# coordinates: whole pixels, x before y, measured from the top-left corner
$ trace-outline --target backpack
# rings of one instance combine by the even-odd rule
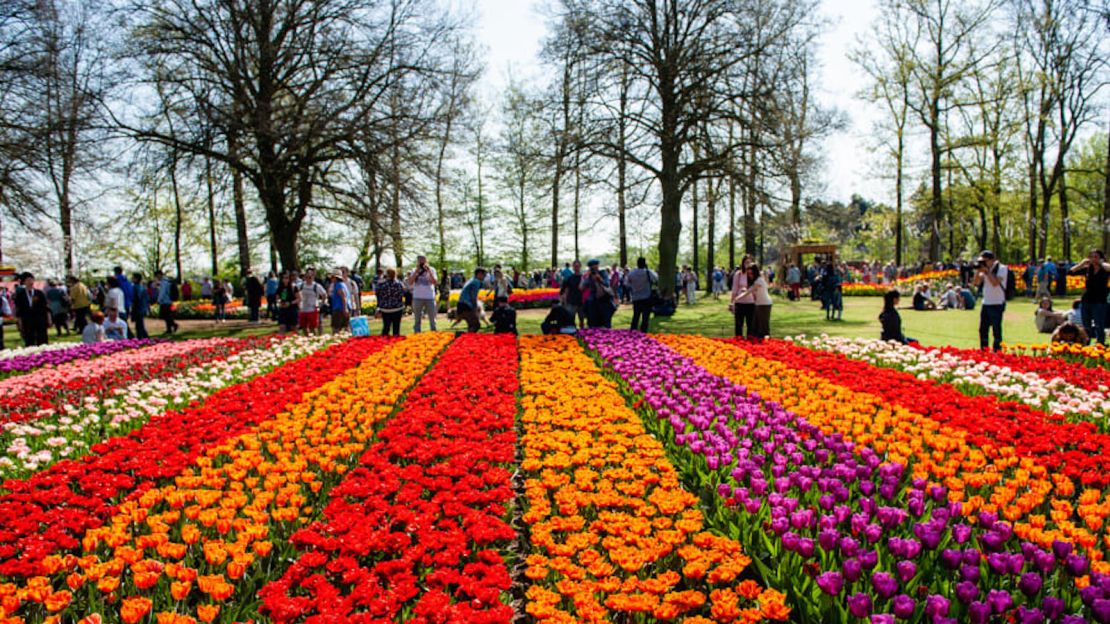
[[[170,295],[171,301],[178,301],[180,298],[180,292],[179,287],[176,281],[171,280],[170,283],[169,293]]]
[[[1016,295],[1016,277],[1013,270],[1008,270],[1005,287],[1005,296],[1006,300],[1012,300]]]

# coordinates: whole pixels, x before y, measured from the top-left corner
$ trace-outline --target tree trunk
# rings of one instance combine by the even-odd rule
[[[700,275],[699,264],[699,247],[698,224],[698,181],[696,178],[691,185],[692,226],[692,268],[694,275]]]
[[[1104,251],[1110,248],[1110,138],[1108,136],[1106,164],[1104,174],[1104,195],[1102,207],[1101,222],[1101,247]]]
[[[560,198],[560,190],[563,173],[562,157],[556,157],[554,165],[554,169],[552,181],[551,200],[552,204],[551,237],[550,246],[551,267],[558,267],[558,233],[559,225],[558,221]]]
[[[736,198],[735,177],[736,173],[730,158],[728,170],[728,186],[729,198],[728,211],[729,215],[728,232],[728,269],[730,271],[736,267],[735,256],[736,247],[735,244],[735,229],[736,219],[735,210]],[[733,128],[730,122],[728,132],[728,139],[729,145],[733,145]]]
[[[757,203],[756,194],[756,184],[757,170],[755,162],[757,154],[754,137],[752,144],[749,149],[746,160],[747,183],[745,189],[744,212],[744,245],[746,254],[755,257],[758,251],[757,242],[756,220],[755,216]]]
[[[205,159],[205,175],[207,200],[210,252],[211,273],[214,277],[219,274],[218,249],[215,203],[211,161],[207,156]]]
[[[574,259],[580,259],[580,212],[581,190],[581,150],[575,150],[574,167],[574,185],[573,225],[574,247]]]
[[[481,267],[485,265],[484,248],[484,219],[485,213],[482,176],[482,161],[481,146],[479,143],[479,150],[476,163],[477,167],[477,218],[478,226],[476,266]]]
[[[248,227],[245,204],[245,197],[242,173],[235,167],[231,168],[233,208],[235,217],[237,243],[240,273],[245,274],[251,267]],[[239,144],[234,136],[228,138],[229,144],[229,151],[233,154],[237,154]],[[275,267],[270,268],[276,272]]]
[[[895,228],[895,266],[900,268],[903,264],[903,249],[904,245],[903,234],[904,230],[903,215],[903,196],[904,174],[903,170],[904,148],[904,137],[901,131],[899,131],[897,142],[896,169],[896,205]]]
[[[443,137],[437,157],[435,177],[435,193],[437,213],[438,261],[439,266],[446,266],[446,220],[444,202],[442,194],[443,180],[443,171],[447,148],[450,141],[450,135],[454,116],[453,109],[448,113]]]
[[[63,259],[66,276],[73,273],[75,264],[74,253],[74,244],[72,214],[72,206],[69,197],[68,189],[64,189],[61,195],[59,203],[59,222],[63,238]]]
[[[400,187],[401,182],[399,146],[395,143],[391,151],[392,182],[390,192],[390,237],[395,259],[395,267],[399,272],[403,264],[404,245],[401,218]]]
[[[174,196],[175,212],[174,239],[174,252],[176,276],[178,280],[182,280],[183,274],[181,256],[181,243],[183,212],[176,172],[178,159],[176,150],[171,150],[170,175],[172,191]]]
[[[713,274],[715,270],[715,247],[716,225],[716,205],[719,187],[719,181],[717,181],[718,186],[714,188],[714,181],[710,180],[707,184],[706,196],[707,222],[706,289],[707,293],[712,291]]]
[[[933,115],[930,126],[931,176],[930,230],[929,245],[929,261],[935,262],[940,259],[941,252],[940,229],[943,219],[944,207],[942,193],[941,175],[942,171],[941,154],[939,140],[939,112],[934,104]]]
[[[1066,175],[1062,170],[1058,183],[1058,199],[1060,207],[1062,228],[1062,254],[1065,260],[1072,260],[1072,252],[1071,224],[1066,186]]]
[[[1044,260],[1044,256],[1038,253],[1037,243],[1038,241],[1037,229],[1038,201],[1037,178],[1037,164],[1034,159],[1029,166],[1029,196],[1028,229],[1028,247],[1029,257],[1037,259]]]
[[[618,188],[617,192],[618,214],[619,261],[622,268],[628,266],[628,259],[627,220],[626,192],[626,160],[622,154],[618,159]]]

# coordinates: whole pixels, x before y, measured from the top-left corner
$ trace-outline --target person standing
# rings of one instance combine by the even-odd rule
[[[272,322],[277,320],[277,294],[279,286],[279,280],[272,270],[268,275],[265,285],[265,294],[269,318]]]
[[[579,328],[585,328],[585,314],[582,305],[581,285],[582,277],[580,261],[575,260],[569,274],[564,270],[560,291],[560,303],[569,313],[577,319]]]
[[[792,295],[792,300],[796,301],[800,300],[801,277],[800,269],[793,263],[791,263],[786,272],[786,283]]]
[[[282,333],[289,333],[295,331],[298,323],[300,296],[300,291],[294,286],[292,273],[283,270],[280,276],[279,285],[276,295],[277,319]]]
[[[56,337],[62,336],[62,329],[65,329],[66,335],[70,335],[70,330],[68,325],[69,305],[68,295],[66,291],[59,282],[52,280],[47,280],[48,287],[45,293],[49,304],[52,320],[56,333]]]
[[[391,335],[400,336],[400,325],[404,310],[405,287],[403,283],[397,279],[397,271],[393,268],[387,268],[384,278],[380,283],[376,292],[377,304],[377,314],[383,322],[381,336]]]
[[[476,333],[480,327],[478,297],[486,277],[486,270],[480,267],[475,269],[473,277],[462,287],[456,309],[456,315],[467,323],[467,332]]]
[[[202,299],[211,299],[213,294],[213,284],[209,277],[205,276],[202,281],[200,295]]]
[[[630,292],[630,297],[633,308],[632,320],[630,329],[639,331],[643,333],[648,333],[651,313],[655,298],[654,291],[658,282],[658,276],[648,269],[645,257],[639,257],[636,264],[636,268],[626,274],[625,285]]]
[[[113,275],[117,281],[118,287],[123,292],[123,305],[118,309],[119,315],[125,322],[128,320],[134,296],[132,286],[126,275],[125,275],[121,266],[115,266],[113,269]]]
[[[682,283],[685,293],[687,305],[694,305],[696,302],[697,276],[689,266],[685,266],[682,275]]]
[[[134,333],[136,338],[145,339],[149,337],[148,331],[145,327],[145,319],[149,314],[150,302],[148,293],[143,283],[143,278],[141,273],[135,272],[132,276],[132,289],[133,293],[132,308],[132,322],[134,326]]]
[[[21,276],[22,290],[17,292],[15,300],[17,322],[25,346],[38,346],[48,344],[48,332],[51,322],[50,311],[47,299],[43,291],[34,287],[34,274],[25,271]]]
[[[0,350],[6,349],[3,330],[5,318],[10,318],[14,316],[14,306],[9,296],[8,290],[4,287],[0,285]]]
[[[348,286],[338,273],[332,273],[329,277],[329,297],[331,312],[331,328],[333,334],[342,331],[347,328],[350,316],[348,308],[349,302],[349,297]]]
[[[607,271],[601,269],[599,259],[590,259],[587,264],[587,274],[583,280],[580,287],[585,294],[585,309],[588,326],[592,328],[610,328],[612,315],[615,311],[614,297],[615,293],[611,287]]]
[[[321,331],[319,310],[321,299],[327,296],[325,289],[316,281],[316,271],[312,266],[305,270],[303,281],[299,290],[299,304],[298,327],[307,335],[315,334],[320,335]]]
[[[114,307],[118,311],[123,310],[126,302],[125,296],[118,278],[113,275],[107,278],[108,291],[105,297],[104,306],[105,310]]]
[[[975,287],[982,286],[982,300],[979,331],[981,349],[986,350],[990,343],[994,351],[1000,351],[1002,340],[1002,325],[1006,302],[1005,287],[1009,269],[1003,264],[998,262],[993,252],[988,250],[981,253],[977,264],[976,273],[973,283]],[[994,335],[993,345],[989,341],[992,330]]]
[[[744,337],[746,323],[749,336],[751,334],[755,303],[754,296],[747,292],[749,284],[748,277],[748,268],[752,263],[752,258],[749,254],[742,257],[741,268],[734,272],[729,309],[734,315],[734,332],[736,337]]]
[[[1097,249],[1092,249],[1088,257],[1070,269],[1067,273],[1085,276],[1085,289],[1081,299],[1081,313],[1084,327],[1088,335],[1099,343],[1105,345],[1106,339],[1105,323],[1107,308],[1107,298],[1110,293],[1110,265],[1106,261],[1104,251]]]
[[[1051,257],[1046,257],[1045,261],[1040,266],[1037,273],[1037,290],[1036,295],[1038,298],[1051,296],[1051,286],[1057,272],[1057,268]]]
[[[160,270],[157,270],[154,275],[158,285],[158,290],[156,300],[159,306],[159,317],[165,324],[165,331],[162,335],[170,335],[174,333],[178,330],[179,326],[174,317],[174,290],[172,281]]]
[[[770,320],[773,301],[770,296],[768,284],[761,272],[759,266],[753,262],[749,264],[745,272],[748,286],[738,293],[734,299],[741,300],[750,295],[753,302],[751,317],[749,323],[748,337],[758,340],[765,338],[770,335]]]
[[[724,283],[725,279],[724,272],[720,267],[714,267],[712,274],[712,293],[715,301],[719,301],[721,293],[725,292],[725,287]]]
[[[422,318],[427,314],[431,331],[437,331],[436,318],[438,303],[436,299],[436,289],[438,281],[435,269],[428,264],[426,256],[420,254],[417,258],[417,267],[407,276],[406,285],[412,294],[412,306],[414,318],[414,333],[422,333]]]
[[[215,311],[214,316],[216,324],[225,322],[226,304],[228,303],[227,292],[219,278],[213,280],[211,290],[211,298]]]
[[[249,320],[250,324],[257,325],[260,321],[260,310],[265,289],[262,283],[252,270],[248,268],[244,284],[244,290],[246,302],[249,310]]]
[[[66,279],[71,306],[74,313],[74,328],[79,333],[83,331],[85,325],[88,321],[91,308],[91,294],[86,286],[74,276],[70,275]]]

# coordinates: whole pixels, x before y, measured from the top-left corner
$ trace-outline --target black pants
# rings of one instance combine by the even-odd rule
[[[61,336],[63,328],[68,336],[70,329],[68,325],[68,312],[61,312],[63,313],[53,314],[53,322],[56,332],[56,336]]]
[[[643,333],[648,333],[649,329],[649,325],[652,308],[652,298],[632,302],[633,312],[630,330],[638,330]]]
[[[258,322],[260,319],[260,302],[252,302],[249,307],[250,321],[253,322]]]
[[[753,315],[749,325],[749,337],[762,338],[766,338],[770,333],[770,320],[772,305],[758,305],[753,307]]]
[[[981,311],[979,331],[981,349],[987,349],[990,342],[990,333],[993,331],[994,338],[993,343],[993,349],[998,352],[1001,348],[1002,338],[1002,325],[1005,308],[1005,303],[994,305],[981,305]]]
[[[90,308],[88,307],[74,309],[75,317],[74,326],[76,333],[80,334],[88,323],[88,319]]]
[[[44,322],[39,323],[24,323],[23,340],[25,346],[38,346],[48,344],[48,325]]]
[[[746,322],[748,330],[748,335],[752,334],[755,309],[754,303],[738,303],[734,305],[734,329],[736,337],[743,337]]]
[[[135,337],[139,339],[146,339],[150,337],[145,326],[145,315],[133,313],[133,320]]]
[[[159,305],[159,316],[166,326],[166,333],[173,333],[179,328],[174,318],[174,312],[171,305],[166,305]]]
[[[381,334],[383,337],[391,334],[398,337],[400,334],[400,325],[403,314],[403,310],[393,312],[382,312],[382,316],[383,326]]]

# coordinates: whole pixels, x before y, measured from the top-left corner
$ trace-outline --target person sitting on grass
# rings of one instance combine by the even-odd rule
[[[92,344],[106,341],[106,336],[103,324],[105,319],[104,314],[99,311],[96,311],[91,314],[91,321],[86,324],[82,330],[82,344]]]
[[[1035,311],[1035,322],[1038,332],[1051,334],[1060,326],[1068,322],[1067,313],[1055,311],[1052,306],[1052,300],[1047,297],[1043,297],[1040,301],[1038,307]]]
[[[516,335],[518,334],[516,322],[516,310],[511,307],[508,302],[508,297],[502,296],[495,297],[495,308],[492,314],[492,321],[495,334],[509,334]]]
[[[107,308],[107,318],[102,322],[103,330],[107,340],[123,340],[127,338],[128,332],[128,324],[120,317],[118,308],[114,306]]]
[[[1081,327],[1083,326],[1083,321],[1081,311],[1082,299],[1077,299],[1073,301],[1071,309],[1066,314],[1066,322],[1075,324]]]
[[[1051,342],[1055,344],[1073,344],[1085,346],[1089,343],[1089,338],[1086,332],[1082,326],[1071,322],[1066,322],[1054,331],[1051,338]]]
[[[901,318],[897,308],[900,301],[900,293],[896,290],[889,290],[884,295],[884,306],[879,318],[882,327],[882,331],[880,339],[884,341],[893,341],[905,344],[909,342],[917,342],[903,335]]]
[[[962,301],[960,308],[966,310],[974,310],[976,302],[976,295],[965,285],[960,287],[959,294]]]
[[[936,304],[930,299],[927,293],[927,287],[924,285],[920,285],[915,289],[915,293],[913,297],[913,309],[917,311],[929,311],[936,310],[937,308]]]
[[[962,305],[962,299],[956,290],[953,284],[949,283],[940,298],[940,309],[959,309]]]

